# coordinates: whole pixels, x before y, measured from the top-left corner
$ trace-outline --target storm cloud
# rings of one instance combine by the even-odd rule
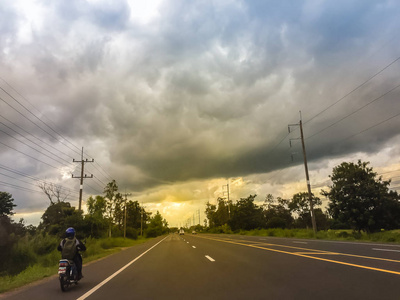
[[[189,197],[195,183],[232,178],[247,178],[239,186],[250,186],[264,194],[274,184],[299,180],[302,171],[293,171],[293,178],[285,171],[290,167],[301,170],[302,160],[298,129],[288,135],[287,125],[299,123],[301,110],[311,171],[318,175],[322,168],[332,167],[330,162],[360,156],[367,159],[398,145],[400,120],[399,89],[399,43],[397,38],[400,6],[394,1],[189,1],[170,0],[149,2],[148,7],[140,1],[20,1],[0,5],[0,86],[8,92],[0,91],[2,115],[21,127],[58,149],[65,162],[66,173],[80,171],[70,158],[79,159],[80,147],[85,146],[85,156],[95,159],[99,169],[87,164],[88,172],[95,173],[98,180],[86,194],[101,193],[103,184],[114,178],[124,188],[135,192],[142,200],[160,204],[174,194],[174,201],[202,200],[201,205],[215,193],[207,188]],[[14,150],[28,153],[59,168],[63,166],[12,138],[17,133],[2,127],[9,135],[0,132],[4,145],[0,145],[0,159],[6,166],[10,159],[19,161],[13,166],[22,172],[62,183],[75,190],[78,183],[55,170]],[[42,208],[47,204],[38,195],[30,199],[24,192],[7,189],[18,196],[17,207]],[[53,131],[51,136],[23,117],[21,112],[48,131]],[[270,180],[267,186],[261,187],[263,180]],[[20,106],[15,99],[22,103],[27,109]],[[290,157],[296,153],[293,163]]]

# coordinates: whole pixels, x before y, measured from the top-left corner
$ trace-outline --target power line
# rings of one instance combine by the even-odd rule
[[[336,101],[332,104],[315,115],[310,119],[304,123],[304,125],[310,122],[317,117],[335,105],[343,100],[351,94],[363,86],[377,76],[383,72],[399,60],[400,60],[400,57],[398,57],[379,71],[365,81],[349,92],[341,98]]]
[[[4,89],[0,86],[0,89],[4,91],[4,92],[21,106],[28,112],[32,115],[38,120],[55,133],[57,134],[65,140],[65,139],[61,134],[56,131],[51,127],[43,121],[31,111],[27,108],[20,102],[14,97],[10,94]],[[72,149],[67,145],[62,142],[62,141],[55,137],[51,134],[42,128],[40,126],[36,125],[37,126],[52,137],[59,141],[59,142],[63,144],[71,150],[77,152],[75,153],[79,153]],[[7,104],[15,110],[17,110],[16,109],[7,103]],[[4,102],[6,101],[2,99]],[[26,118],[30,120],[30,119],[26,117]],[[74,145],[73,145],[73,146],[77,147]],[[18,109],[17,111],[19,112]]]
[[[7,91],[4,88],[0,87],[0,89],[4,91],[4,92],[21,106],[38,120],[55,133],[59,135],[59,136],[77,149],[80,149],[61,134],[61,133],[57,131],[52,127],[45,122],[28,108]],[[23,99],[33,107],[37,112],[41,114],[41,112],[25,97],[20,93],[10,84],[3,78],[0,77],[0,79],[16,93]],[[36,124],[34,124],[45,132],[76,153],[80,153],[75,151],[69,147],[64,143],[50,134],[42,128]],[[20,111],[13,107],[3,99],[2,99],[4,102],[15,110],[22,115]],[[96,162],[97,165],[102,169],[104,174],[105,174],[111,178],[111,176]],[[33,121],[23,115],[26,118],[30,121],[33,122]],[[52,122],[51,120],[47,118],[50,122]],[[42,116],[46,117],[45,115]]]
[[[37,152],[55,161],[56,162],[61,164],[67,167],[69,166],[63,163],[55,159],[40,151],[36,149],[24,142],[20,140],[8,133],[0,129],[0,132],[2,132],[12,138],[28,147]],[[53,156],[54,155],[62,160],[64,160],[64,159],[50,152]],[[38,146],[40,145],[35,144]],[[47,151],[46,148],[45,150]]]
[[[342,141],[346,140],[363,133],[382,124],[390,120],[399,116],[400,116],[400,113],[397,114],[382,121],[361,131],[346,138],[342,140],[340,141]]]
[[[44,141],[36,136],[30,133],[21,127],[5,117],[0,114],[0,117],[4,119],[30,136],[34,137],[36,139],[47,146],[50,147],[55,150],[67,156],[72,159],[73,159],[73,157],[68,155],[68,154],[61,151],[49,144]],[[1,124],[4,124],[7,128],[11,128],[3,123]],[[26,138],[27,137],[19,133],[21,135]],[[16,132],[16,131],[12,129],[12,130]]]
[[[29,137],[24,136],[13,129],[5,124],[1,122],[0,123],[1,124],[3,125],[14,132],[19,135],[26,139],[35,145],[46,151],[51,154],[60,159],[68,163],[69,163],[68,161],[61,157],[53,153],[45,148],[39,144],[35,142],[28,138]],[[23,142],[17,139],[13,136],[6,132],[2,130],[0,130],[2,132],[14,139],[15,139],[23,143]],[[30,146],[24,143],[26,145],[30,147],[32,146]]]
[[[15,89],[12,85],[7,82],[4,78],[0,77],[1,80],[5,83],[15,92],[23,99],[33,107],[38,113],[42,114],[45,118],[56,126],[53,122],[38,110],[30,101]],[[30,110],[26,108],[21,103],[20,105],[22,106],[28,111],[32,114],[44,124],[54,132],[77,149],[80,150],[80,149],[61,134],[55,130],[50,126],[43,121],[38,117],[31,112],[30,111]],[[17,100],[16,101],[19,103]]]
[[[398,84],[398,85],[388,91],[382,95],[376,98],[364,105],[347,115],[343,117],[337,121],[324,128],[316,133],[306,138],[308,139],[312,138],[326,130],[341,122],[351,116],[355,114],[366,107],[375,102],[381,99],[393,91],[400,87],[400,84]]]
[[[53,135],[44,129],[29,118],[22,113],[17,109],[15,108],[1,97],[0,96],[0,100],[1,100],[10,107],[27,120],[40,129],[44,132],[46,133],[54,139],[58,141],[65,146],[71,150],[75,152],[77,151],[75,150],[70,147]],[[1,90],[1,86],[0,88]]]
[[[26,156],[42,163],[55,169],[62,170],[58,167],[56,167],[50,164],[45,162],[30,155],[16,149],[0,141],[0,145],[1,144],[5,146],[22,154]]]
[[[66,190],[71,192],[76,191],[72,189],[50,181],[44,180],[41,179],[27,174],[14,169],[8,167],[0,164],[0,169],[6,170],[8,172],[13,173],[32,180],[40,183],[51,184],[59,186],[65,190]],[[14,177],[13,177],[11,178],[16,178]],[[21,180],[19,179],[18,179],[16,180]],[[8,177],[10,177],[9,175]]]

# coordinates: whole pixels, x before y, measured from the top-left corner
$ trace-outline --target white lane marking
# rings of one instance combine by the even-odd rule
[[[293,243],[304,244],[309,244],[307,242],[295,241],[293,241]]]
[[[262,238],[258,239],[261,240],[267,241],[266,240],[268,239]]]
[[[167,235],[165,238],[164,238],[160,241],[144,252],[126,265],[104,280],[96,286],[77,299],[78,300],[84,300],[112,279],[127,268],[128,267],[144,255],[158,245],[168,237]]]
[[[189,243],[188,241],[187,243]]]
[[[207,255],[205,257],[212,262],[216,261],[214,259]]]
[[[197,247],[193,246],[191,247],[195,248]]]
[[[371,248],[373,249],[371,250],[381,251],[396,252],[400,252],[400,250],[386,249]]]

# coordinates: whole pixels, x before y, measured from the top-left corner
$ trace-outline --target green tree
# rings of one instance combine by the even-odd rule
[[[121,193],[117,193],[115,194],[114,203],[114,208],[113,219],[115,223],[116,224],[117,224],[120,230],[122,230],[124,219],[124,210],[125,208],[123,196]]]
[[[128,201],[126,207],[127,205],[127,227],[130,227],[136,229],[140,229],[142,225],[146,224],[148,220],[148,216],[145,212],[143,207],[141,207],[138,201]]]
[[[288,228],[292,227],[293,219],[289,206],[290,201],[279,197],[275,200],[272,194],[268,194],[264,202],[263,208],[264,208],[263,212],[266,220],[266,228]]]
[[[241,230],[239,229],[249,230],[257,228],[261,228],[265,226],[265,219],[263,213],[263,209],[254,203],[256,195],[251,195],[246,198],[242,198],[235,203],[232,207],[231,213],[231,217],[228,223],[233,230]]]
[[[211,228],[215,227],[217,222],[216,218],[216,214],[217,206],[208,202],[206,204],[206,208],[205,213],[208,220],[208,224],[210,228]]]
[[[54,235],[62,236],[68,227],[74,227],[77,232],[79,232],[80,237],[85,234],[85,227],[83,219],[82,212],[75,209],[75,207],[71,207],[70,202],[55,202],[48,207],[42,216],[42,222],[40,223],[38,228],[43,230],[48,233]]]
[[[329,204],[328,211],[334,219],[343,224],[347,224],[351,228],[359,232],[364,231],[370,232],[377,231],[381,229],[390,229],[399,228],[400,224],[400,210],[399,195],[395,192],[389,190],[390,181],[383,181],[382,177],[378,177],[371,167],[368,167],[369,162],[362,162],[359,160],[356,164],[345,162],[334,168],[331,176],[332,184],[329,191],[322,191],[322,194],[329,198]]]
[[[94,199],[91,195],[86,202],[86,205],[88,210],[88,214],[84,218],[86,229],[86,231],[90,232],[90,236],[98,238],[105,236],[107,231],[108,225],[108,221],[105,216],[107,203],[104,197],[97,195]]]
[[[0,216],[10,216],[14,214],[13,211],[13,209],[16,205],[12,202],[14,202],[14,198],[13,200],[12,195],[6,192],[0,192]]]
[[[221,226],[228,223],[229,219],[229,210],[228,205],[231,205],[231,203],[227,203],[224,199],[219,197],[217,200],[218,206],[218,207],[215,213],[215,226]]]
[[[88,210],[88,214],[94,216],[104,217],[105,213],[106,213],[107,203],[104,197],[103,197],[99,195],[94,198],[92,196],[90,197],[89,198],[86,203]]]
[[[155,237],[163,234],[167,232],[168,228],[168,224],[166,220],[162,218],[162,217],[158,210],[157,213],[151,218],[146,231],[146,236],[149,237]]]
[[[291,212],[296,213],[297,217],[295,221],[296,226],[302,228],[307,227],[312,227],[310,207],[309,194],[306,192],[300,192],[293,195],[293,197],[289,204],[289,208]],[[312,200],[314,208],[314,213],[316,213],[316,207],[322,205],[320,198],[316,197],[312,194]]]
[[[109,231],[108,236],[111,237],[112,235],[112,229],[114,218],[114,213],[116,205],[116,197],[118,189],[118,186],[115,180],[112,180],[112,181],[108,183],[104,189],[105,198],[107,203],[106,208],[106,213],[108,218],[109,226]]]

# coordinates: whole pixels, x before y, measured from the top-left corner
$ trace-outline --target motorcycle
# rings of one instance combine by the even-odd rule
[[[70,285],[74,284],[77,285],[80,278],[78,278],[78,272],[76,267],[73,261],[65,259],[61,259],[59,262],[59,271],[58,269],[59,278],[61,289],[64,292],[68,289]]]

